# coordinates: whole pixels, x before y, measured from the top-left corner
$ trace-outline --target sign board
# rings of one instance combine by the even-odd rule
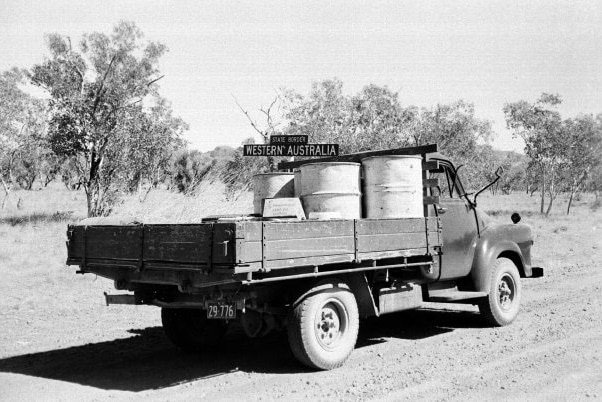
[[[339,155],[339,144],[301,144],[286,143],[282,144],[245,144],[243,147],[243,156],[281,156],[294,157],[298,156],[307,157],[331,157]]]
[[[287,218],[294,217],[301,220],[305,220],[305,214],[301,205],[299,198],[287,197],[289,198],[269,198],[265,199],[263,214],[263,218]]]

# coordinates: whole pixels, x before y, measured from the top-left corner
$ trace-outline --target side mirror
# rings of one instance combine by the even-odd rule
[[[496,178],[490,183],[477,192],[474,197],[472,203],[475,208],[477,206],[477,202],[476,202],[478,195],[495,184],[501,177],[504,171],[502,166],[499,166],[496,170],[495,172]]]

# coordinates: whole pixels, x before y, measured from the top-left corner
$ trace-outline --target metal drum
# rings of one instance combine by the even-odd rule
[[[295,168],[294,173],[294,196],[298,198],[300,197],[302,193],[301,186],[301,170]]]
[[[267,198],[273,198],[294,197],[294,173],[289,173],[276,172],[272,173],[257,174],[253,176],[253,184],[254,198],[253,202],[255,214],[263,214],[264,200]]]
[[[309,219],[311,212],[324,213],[332,213],[332,216],[339,216],[344,219],[357,219],[361,218],[360,164],[348,162],[324,162],[307,164],[300,167],[301,175],[301,200],[305,213]],[[322,214],[327,217],[330,214]]]
[[[362,159],[362,163],[364,178],[364,194],[365,218],[396,218],[423,217],[422,164],[421,156],[376,156]]]

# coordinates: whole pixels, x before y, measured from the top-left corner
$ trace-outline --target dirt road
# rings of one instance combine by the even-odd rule
[[[159,325],[159,310],[151,307],[103,307],[100,290],[111,290],[111,282],[78,276],[67,290],[62,279],[48,281],[45,293],[33,299],[19,298],[18,281],[3,284],[0,343],[0,400],[92,399],[209,400],[270,400],[278,398],[289,400],[493,400],[518,399],[559,400],[602,399],[602,268],[600,264],[602,241],[597,228],[602,228],[601,218],[597,217],[584,228],[583,222],[569,221],[556,227],[554,222],[543,222],[534,252],[536,256],[545,257],[546,277],[524,281],[524,304],[518,318],[512,325],[502,328],[485,328],[474,306],[454,307],[427,304],[424,309],[390,315],[363,323],[356,351],[343,368],[328,372],[311,372],[298,365],[290,352],[284,334],[273,334],[263,339],[247,339],[235,328],[220,347],[201,356],[187,355],[174,349],[165,338]],[[63,273],[65,266],[57,266],[64,278],[73,278],[73,272]]]

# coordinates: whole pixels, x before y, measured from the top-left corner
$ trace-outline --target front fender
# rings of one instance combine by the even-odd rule
[[[497,225],[490,228],[483,233],[477,244],[471,270],[470,276],[474,291],[489,293],[491,282],[491,272],[496,259],[500,257],[505,257],[510,259],[514,262],[522,276],[531,276],[530,252],[530,248],[532,244],[532,232],[530,227],[526,225]]]

